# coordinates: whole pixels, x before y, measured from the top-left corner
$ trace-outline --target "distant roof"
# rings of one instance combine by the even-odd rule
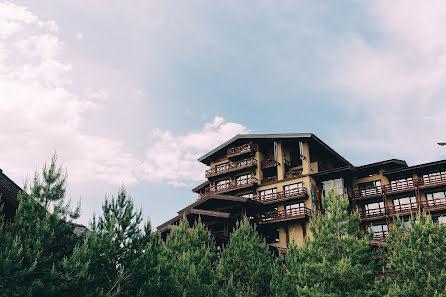
[[[386,160],[372,163],[359,166],[357,166],[357,169],[362,170],[371,168],[384,166],[389,165],[393,167],[400,168],[407,168],[408,166],[406,162],[406,161],[398,159],[388,159],[390,160]]]
[[[15,197],[17,197],[18,193],[23,190],[16,184],[7,176],[5,175],[1,169],[0,170],[0,186],[7,190],[9,193]]]
[[[299,138],[309,138],[313,139],[319,143],[324,147],[335,155],[347,164],[353,166],[352,164],[345,159],[335,151],[316,136],[311,133],[281,133],[277,134],[239,134],[230,139],[214,149],[204,155],[197,160],[201,162],[208,165],[206,162],[206,159],[221,150],[225,148],[225,147],[239,139],[276,139]]]
[[[446,164],[446,160],[441,160],[437,161],[426,163],[411,166],[407,167],[394,169],[386,171],[382,174],[387,175],[392,175],[400,173],[410,172],[419,170],[422,171],[439,168],[442,169]]]

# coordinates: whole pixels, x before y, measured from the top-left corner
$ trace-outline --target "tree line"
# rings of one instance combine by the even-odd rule
[[[191,228],[185,218],[164,242],[152,229],[149,220],[143,224],[141,211],[135,208],[133,201],[123,187],[116,196],[104,200],[101,215],[92,218],[89,230],[75,235],[73,222],[79,215],[79,207],[72,207],[65,197],[67,177],[54,158],[19,195],[20,204],[13,221],[0,217],[0,296],[165,296],[194,297],[219,296],[446,296],[446,231],[444,226],[434,224],[430,215],[422,214],[412,218],[409,228],[402,228],[402,221],[398,220],[392,225],[385,247],[374,248],[369,245],[370,235],[361,235],[359,213],[348,214],[348,200],[332,191],[323,200],[324,215],[316,214],[311,223],[311,235],[301,247],[291,242],[287,256],[274,256],[254,226],[246,217],[236,225],[226,246],[217,249],[212,235],[199,220]]]

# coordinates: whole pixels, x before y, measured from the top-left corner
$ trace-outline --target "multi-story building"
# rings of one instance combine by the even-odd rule
[[[219,244],[225,243],[236,222],[245,215],[257,224],[257,229],[266,239],[270,246],[284,252],[292,240],[301,245],[309,234],[309,221],[314,213],[321,211],[321,199],[326,191],[333,187],[340,194],[347,195],[351,204],[351,210],[359,209],[362,228],[373,232],[373,244],[379,244],[386,236],[390,219],[397,216],[407,218],[411,215],[423,210],[432,213],[434,220],[441,223],[446,221],[446,189],[446,160],[409,167],[405,161],[394,159],[361,166],[354,166],[314,135],[310,134],[292,133],[294,134],[258,134],[238,135],[201,157],[199,161],[211,167],[205,172],[206,181],[192,190],[200,196],[195,202],[179,211],[177,216],[158,227],[158,232],[165,238],[184,216],[192,225],[199,217],[211,231]]]

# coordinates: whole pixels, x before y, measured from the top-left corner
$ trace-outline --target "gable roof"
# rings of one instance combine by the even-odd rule
[[[209,166],[207,159],[219,151],[223,149],[232,143],[240,139],[291,139],[295,138],[297,139],[302,138],[311,139],[315,141],[332,153],[348,165],[353,166],[350,162],[345,159],[335,151],[316,136],[311,133],[281,133],[277,134],[238,134],[201,157],[197,160]]]

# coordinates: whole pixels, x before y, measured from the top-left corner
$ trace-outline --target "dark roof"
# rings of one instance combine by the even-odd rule
[[[424,171],[433,169],[437,169],[441,167],[442,171],[446,169],[446,160],[439,160],[441,161],[437,161],[426,163],[416,165],[403,168],[399,168],[386,171],[382,174],[387,175],[395,175],[395,174],[411,172],[416,171]]]
[[[386,160],[368,164],[359,166],[357,166],[357,169],[362,170],[370,169],[374,168],[387,166],[391,167],[402,168],[407,168],[408,166],[406,162],[406,161],[398,159],[388,159],[390,160]]]
[[[302,138],[313,139],[324,147],[348,165],[354,166],[335,151],[316,136],[311,133],[280,133],[278,134],[239,134],[235,136],[199,158],[198,161],[208,165],[209,162],[206,161],[208,158],[232,143],[239,139],[288,139],[297,138],[295,139]]]
[[[0,186],[7,190],[9,193],[15,197],[17,197],[18,193],[23,190],[16,184],[7,176],[0,170]]]
[[[197,193],[203,188],[209,185],[210,183],[210,181],[208,180],[206,181],[192,189],[193,192]]]

